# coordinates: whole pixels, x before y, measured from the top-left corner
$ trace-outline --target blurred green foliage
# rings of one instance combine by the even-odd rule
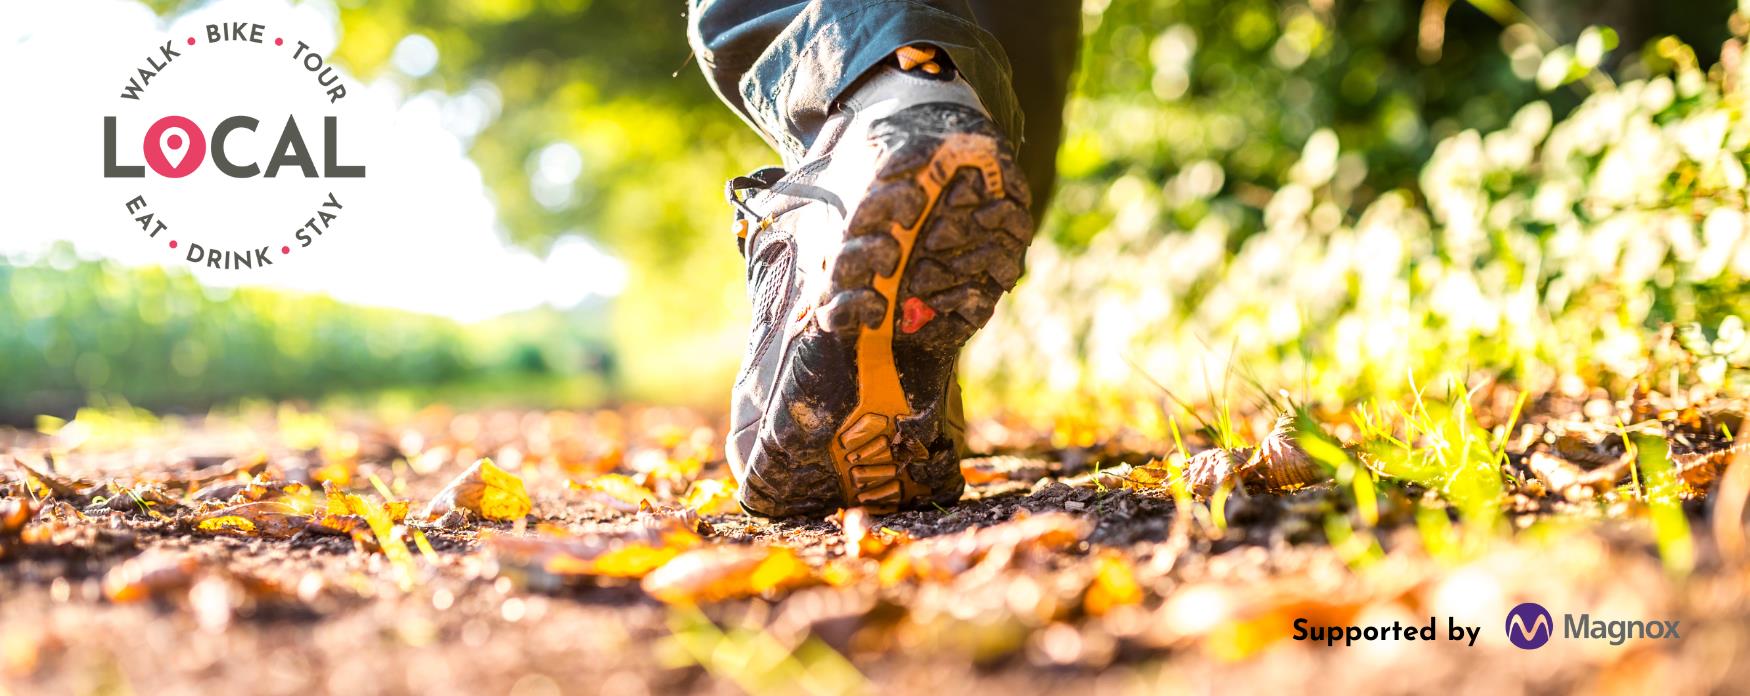
[[[1733,0],[1668,3],[1626,0],[1086,0],[1082,64],[1059,157],[1061,189],[1021,289],[974,346],[965,373],[981,405],[1054,411],[1145,392],[1137,366],[1195,399],[1236,365],[1260,382],[1331,400],[1400,389],[1412,371],[1473,369],[1535,380],[1552,370],[1627,369],[1653,326],[1665,320],[1717,320],[1741,305],[1735,265],[1693,271],[1696,250],[1728,238],[1729,219],[1688,238],[1621,232],[1633,226],[1709,220],[1741,186],[1717,165],[1680,154],[1639,179],[1602,168],[1607,160],[1685,149],[1689,119],[1726,117],[1730,134],[1741,131],[1727,69],[1714,67],[1724,42],[1745,26]],[[6,269],[21,330],[0,332],[8,382],[0,400],[14,410],[101,389],[156,402],[190,404],[247,393],[278,397],[401,383],[438,383],[539,367],[574,375],[604,358],[552,357],[566,345],[612,345],[616,392],[715,402],[738,359],[747,312],[720,183],[775,158],[710,92],[687,56],[682,3],[590,0],[339,0],[340,62],[363,79],[396,78],[414,92],[471,95],[492,109],[469,143],[510,240],[540,252],[563,234],[588,234],[625,260],[634,273],[614,310],[465,329],[436,320],[345,309],[318,299],[202,290],[183,277],[78,263],[71,272]],[[1598,186],[1633,179],[1628,201],[1666,214],[1656,219],[1605,215],[1585,207]],[[402,74],[392,58],[410,35],[430,39],[439,59],[430,73]],[[581,174],[552,191],[537,180],[543,154],[558,148],[581,159]],[[1585,149],[1569,142],[1586,136],[1640,144]],[[68,313],[44,313],[31,293],[56,296]],[[149,0],[163,14],[185,9],[193,0]],[[1669,102],[1646,98],[1648,88],[1673,91]],[[130,301],[132,293],[159,293],[157,303]]]
[[[741,267],[720,193],[723,180],[767,162],[771,157],[757,137],[717,102],[689,60],[682,3],[584,0],[381,0],[341,3],[342,40],[336,56],[365,80],[396,71],[391,61],[397,44],[410,34],[428,37],[439,51],[436,69],[423,76],[402,75],[414,90],[430,89],[452,94],[473,90],[489,92],[500,106],[496,117],[474,137],[470,151],[492,193],[501,221],[511,240],[542,252],[559,235],[576,231],[601,241],[633,269],[610,331],[622,351],[627,388],[637,395],[703,399],[699,383],[725,384],[739,358],[739,344],[748,314],[739,292]],[[562,191],[539,192],[533,182],[542,151],[554,145],[576,149],[583,172]]]
[[[205,288],[185,273],[78,260],[63,248],[39,265],[0,267],[0,422],[28,423],[38,414],[66,415],[93,397],[117,397],[154,410],[193,410],[244,397],[291,399],[434,385],[512,383],[533,378],[551,381],[612,379],[611,352],[601,331],[602,307],[584,307],[569,315],[545,310],[521,313],[466,327],[446,319],[398,311],[350,306],[326,297],[244,288]],[[592,392],[569,392],[571,401],[603,398],[601,384]]]
[[[1286,390],[1299,399],[1335,405],[1408,394],[1416,380],[1495,376],[1543,390],[1565,374],[1612,386],[1650,378],[1658,328],[1666,322],[1716,324],[1745,311],[1745,175],[1750,126],[1742,116],[1742,34],[1750,25],[1731,2],[1671,7],[1638,2],[1638,15],[1706,26],[1696,37],[1735,36],[1709,50],[1637,25],[1623,29],[1539,24],[1537,4],[1523,9],[1492,0],[1452,4],[1433,16],[1392,15],[1390,3],[1223,3],[1211,25],[1177,12],[1193,2],[1147,2],[1172,23],[1126,42],[1139,19],[1108,29],[1117,1],[1093,33],[1117,58],[1090,61],[1083,85],[1124,85],[1117,89],[1084,87],[1071,109],[1064,183],[1048,225],[1057,243],[1033,250],[1028,281],[974,345],[964,375],[1000,389],[974,394],[974,405],[1060,413],[1094,412],[1160,432],[1139,369],[1193,401],[1233,399],[1224,384],[1258,397]],[[1345,90],[1342,66],[1386,56],[1375,91]],[[1498,29],[1458,30],[1467,17],[1497,22]],[[1597,18],[1553,4],[1561,17]],[[1623,36],[1653,36],[1643,45],[1622,45]],[[1378,23],[1377,32],[1350,29],[1354,22]],[[1099,71],[1131,73],[1128,84]]]

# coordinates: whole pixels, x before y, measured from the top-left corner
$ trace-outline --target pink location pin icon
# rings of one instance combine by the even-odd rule
[[[166,131],[163,143],[163,149],[165,156],[172,168],[178,168],[188,153],[185,140],[180,128],[174,128]]]
[[[198,168],[205,157],[206,144],[204,135],[192,120],[179,116],[168,116],[157,121],[148,129],[145,140],[145,157],[149,166],[160,175],[170,178],[178,178],[188,175]]]

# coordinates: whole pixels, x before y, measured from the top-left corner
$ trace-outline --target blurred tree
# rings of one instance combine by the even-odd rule
[[[1215,186],[1208,195],[1181,196],[1150,233],[1163,236],[1193,229],[1205,216],[1222,215],[1236,231],[1261,229],[1265,205],[1288,178],[1315,131],[1331,129],[1343,146],[1333,174],[1343,210],[1359,211],[1389,190],[1416,191],[1417,176],[1441,139],[1466,129],[1499,130],[1524,103],[1547,98],[1559,120],[1585,96],[1578,86],[1542,94],[1533,80],[1541,53],[1517,50],[1522,43],[1569,44],[1591,23],[1609,23],[1627,44],[1604,71],[1633,70],[1641,44],[1670,31],[1695,47],[1704,60],[1716,54],[1733,0],[1229,0],[1086,0],[1083,70],[1059,161],[1066,194],[1047,225],[1051,238],[1074,252],[1111,228],[1111,214],[1096,202],[1117,183],[1134,181],[1156,186]],[[770,161],[773,156],[711,94],[688,60],[682,2],[597,0],[338,0],[343,37],[336,56],[363,79],[392,75],[416,90],[479,95],[495,109],[470,144],[510,240],[540,251],[567,233],[599,238],[633,268],[632,279],[616,305],[613,334],[628,386],[638,393],[702,394],[732,371],[746,311],[739,292],[740,266],[725,230],[726,211],[717,194],[724,178]],[[425,40],[437,50],[435,68],[413,74],[397,69],[396,49]],[[149,0],[160,12],[177,12],[196,0]],[[1245,235],[1233,235],[1226,244],[1237,250]]]

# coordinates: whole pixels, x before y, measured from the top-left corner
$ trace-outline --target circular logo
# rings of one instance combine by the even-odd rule
[[[1530,650],[1538,648],[1547,643],[1553,634],[1553,623],[1550,613],[1542,606],[1533,602],[1527,602],[1518,605],[1509,612],[1506,620],[1505,629],[1507,636],[1512,644],[1521,649]]]
[[[295,259],[313,246],[344,233],[366,175],[370,136],[358,118],[347,112],[358,91],[300,27],[247,19],[208,24],[145,44],[138,63],[118,67],[112,110],[101,118],[107,201],[132,235],[195,267],[227,271],[260,270]]]

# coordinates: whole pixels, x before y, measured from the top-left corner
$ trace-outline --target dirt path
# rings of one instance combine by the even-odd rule
[[[1231,497],[1218,521],[1205,504],[1178,504],[1168,491],[1128,489],[1110,475],[1065,469],[1070,458],[987,457],[969,464],[978,480],[958,507],[873,518],[768,521],[723,511],[722,500],[707,500],[702,517],[680,511],[698,481],[722,479],[710,424],[687,412],[644,412],[607,416],[526,413],[422,414],[395,421],[166,423],[98,428],[41,474],[70,487],[6,542],[0,562],[0,693],[367,693],[567,694],[881,692],[907,693],[1174,692],[1270,693],[1318,686],[1362,692],[1614,690],[1689,693],[1728,690],[1750,678],[1750,576],[1715,553],[1708,500],[1686,505],[1696,546],[1695,572],[1678,576],[1664,567],[1645,521],[1632,513],[1576,525],[1577,516],[1527,515],[1512,539],[1473,549],[1438,549],[1411,507],[1388,498],[1376,526],[1353,533],[1329,525],[1353,514],[1329,484],[1283,495]],[[389,533],[314,531],[201,527],[227,505],[299,500],[270,483],[305,480],[320,511],[337,504],[319,490],[324,479],[367,500],[408,500],[411,515]],[[489,454],[524,481],[534,509],[520,523],[464,518],[417,524],[421,507],[478,457]],[[1548,606],[1560,632],[1563,615],[1680,621],[1680,640],[1557,640],[1530,652],[1508,644],[1502,620],[1522,600]],[[1436,642],[1368,641],[1330,646],[1292,639],[1300,618],[1312,625],[1438,625]],[[0,436],[0,449],[27,464],[52,441],[16,433]],[[45,485],[0,462],[13,501]],[[652,494],[648,510],[608,485],[618,474]],[[1480,628],[1475,644],[1448,639],[1450,623]]]

